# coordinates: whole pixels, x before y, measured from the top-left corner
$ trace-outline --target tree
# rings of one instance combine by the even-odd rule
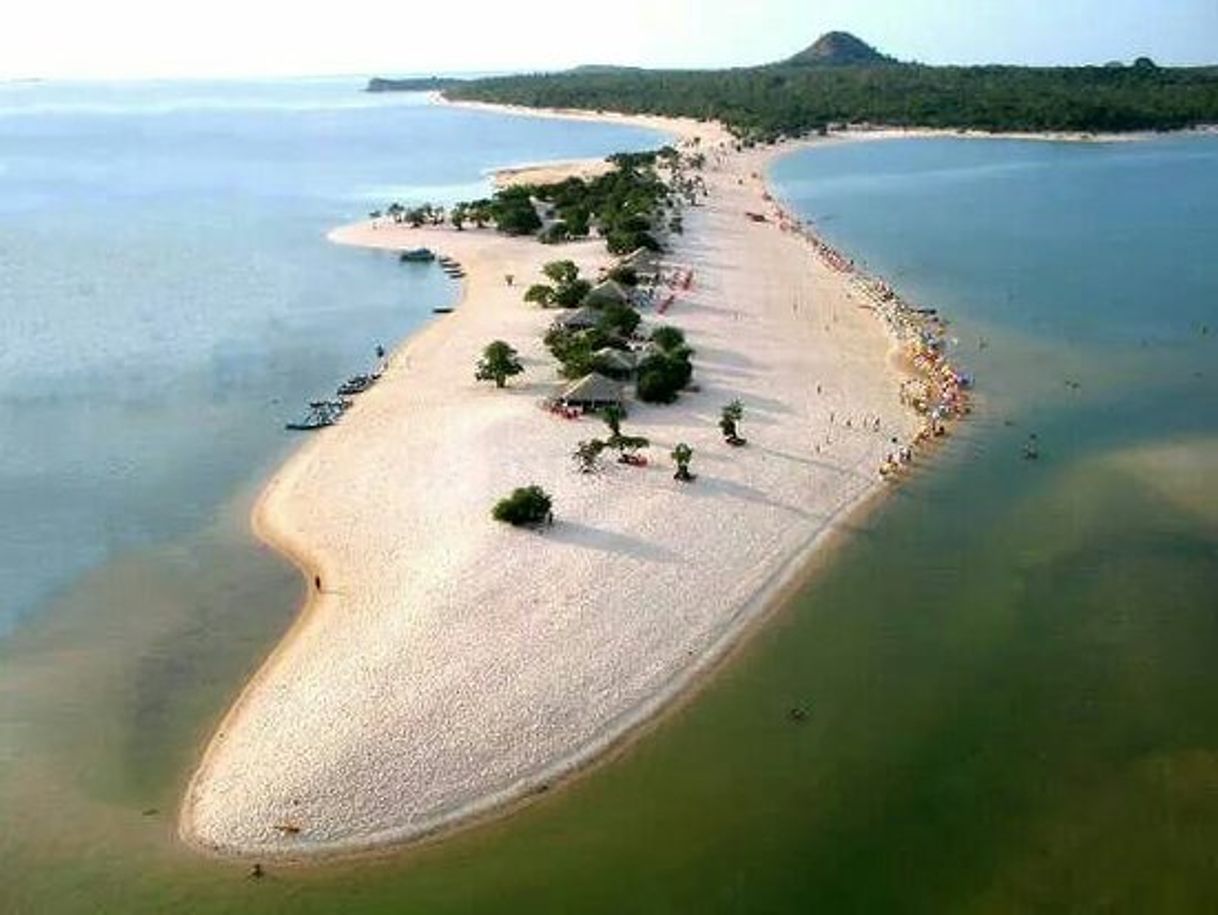
[[[607,334],[628,337],[635,331],[641,321],[641,317],[634,309],[624,305],[612,304],[603,309],[597,328]]]
[[[638,285],[639,279],[637,272],[634,268],[626,265],[618,265],[608,271],[607,278],[627,287],[634,287]]]
[[[533,303],[545,308],[551,307],[554,301],[554,289],[548,285],[540,284],[534,284],[529,287],[524,296],[524,302]]]
[[[743,446],[747,441],[738,435],[738,426],[743,416],[743,405],[739,399],[735,399],[722,408],[719,426],[728,444],[734,446]]]
[[[591,284],[586,280],[579,278],[561,286],[555,291],[554,304],[564,308],[573,308],[578,306],[583,300],[591,289]]]
[[[514,526],[537,525],[544,523],[552,523],[552,499],[541,487],[534,485],[517,488],[508,496],[497,502],[492,510],[492,516],[495,520],[508,523]]]
[[[612,437],[617,437],[621,435],[621,422],[626,417],[626,413],[623,407],[617,404],[611,404],[600,410],[600,416],[609,429]]]
[[[636,383],[636,394],[643,401],[653,403],[670,403],[676,400],[679,393],[689,382],[692,376],[692,368],[687,347],[676,351],[653,354],[642,361],[638,367],[638,379]]]
[[[578,278],[579,272],[577,265],[569,259],[547,262],[542,269],[543,275],[560,288],[573,282]]]
[[[598,469],[600,457],[607,444],[598,438],[579,442],[572,456],[580,473],[586,474],[593,473]]]
[[[502,340],[496,340],[484,347],[482,359],[477,364],[475,375],[477,381],[493,380],[498,388],[504,388],[509,377],[522,373],[524,369],[518,358],[516,350]]]
[[[697,477],[689,472],[689,465],[693,455],[693,449],[687,444],[683,442],[677,444],[671,454],[671,456],[678,467],[673,478],[683,482],[691,482]]]
[[[668,351],[675,351],[685,345],[685,337],[683,332],[678,328],[668,325],[654,328],[649,339],[663,350]]]
[[[452,224],[457,231],[463,231],[465,223],[469,217],[469,205],[465,203],[458,203],[451,209],[449,217]]]

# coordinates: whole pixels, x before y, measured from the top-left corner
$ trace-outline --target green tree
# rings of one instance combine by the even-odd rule
[[[587,474],[595,472],[598,468],[601,455],[606,447],[606,443],[598,438],[579,442],[572,456],[579,472]]]
[[[606,334],[624,337],[631,336],[641,321],[641,317],[634,309],[624,305],[614,304],[604,308],[597,328]]]
[[[665,351],[676,351],[685,345],[685,335],[678,327],[667,325],[654,328],[650,336],[651,341]]]
[[[738,426],[743,416],[743,405],[739,399],[735,399],[722,408],[719,426],[728,445],[739,446],[746,444],[746,440],[740,437],[738,433]]]
[[[567,259],[548,262],[543,265],[542,271],[544,276],[552,281],[556,286],[561,287],[569,284],[575,281],[579,275],[579,270],[577,266],[572,260]]]
[[[508,523],[514,526],[537,525],[544,523],[552,523],[552,498],[538,485],[531,485],[526,487],[517,488],[508,496],[498,501],[492,509],[492,516],[495,520]]]
[[[546,308],[550,307],[554,301],[554,289],[550,286],[543,284],[534,284],[529,287],[524,296],[524,302],[537,304],[541,307]]]
[[[696,476],[690,473],[689,467],[693,454],[693,449],[687,444],[683,442],[677,444],[671,454],[672,458],[677,465],[677,469],[673,478],[683,482],[692,482]]]
[[[484,348],[482,357],[476,367],[475,378],[480,381],[493,380],[498,388],[504,388],[509,377],[517,375],[524,371],[515,349],[502,340],[495,340]]]

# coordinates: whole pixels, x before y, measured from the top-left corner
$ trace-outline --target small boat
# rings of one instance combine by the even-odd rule
[[[302,421],[285,423],[285,429],[292,431],[312,431],[334,425],[350,405],[350,400],[327,400],[325,401],[314,401],[309,404],[309,412]]]
[[[336,393],[340,397],[348,397],[362,393],[372,387],[381,377],[380,372],[371,374],[361,374],[353,376],[339,386]]]
[[[428,248],[418,248],[401,251],[399,256],[400,262],[428,263],[432,262],[436,259],[436,255]]]
[[[432,310],[434,314],[446,314],[453,313],[455,309],[452,307],[445,306],[443,307],[436,307]]]

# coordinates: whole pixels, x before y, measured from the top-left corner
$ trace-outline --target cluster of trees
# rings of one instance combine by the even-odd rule
[[[452,210],[452,222],[459,229],[469,220],[481,227],[491,222],[501,231],[511,235],[532,235],[542,229],[543,223],[535,205],[538,201],[555,220],[538,235],[542,242],[553,243],[588,237],[595,228],[604,239],[611,254],[626,254],[641,247],[659,251],[660,244],[653,234],[653,226],[659,224],[671,196],[671,191],[654,169],[658,161],[676,161],[677,151],[667,146],[659,151],[641,153],[618,153],[608,158],[616,168],[591,180],[574,177],[552,184],[515,186],[498,190],[492,197],[458,204]]]
[[[630,340],[641,322],[639,313],[628,305],[614,303],[600,308],[597,323],[590,327],[568,327],[559,323],[548,329],[543,342],[560,364],[560,374],[567,378],[578,378],[596,370],[610,376],[620,376],[620,370],[599,355],[605,349],[628,351]],[[581,304],[591,289],[591,284],[580,276],[577,265],[569,260],[558,260],[543,265],[543,273],[551,284],[534,284],[525,292],[524,301],[547,307],[573,308]]]
[[[692,348],[687,345],[683,333],[677,328],[669,326],[657,327],[652,333],[653,351],[639,362],[637,367],[636,394],[641,401],[655,403],[670,403],[676,400],[681,390],[688,385],[692,377]]]
[[[1132,67],[1037,68],[1004,66],[938,67],[915,65],[809,67],[784,64],[716,71],[664,71],[630,70],[586,71],[475,80],[446,88],[448,97],[505,103],[680,116],[723,121],[742,139],[764,141],[805,134],[840,122],[1006,131],[1017,130],[1125,131],[1175,129],[1218,121],[1218,68],[1161,68],[1145,64]]]
[[[524,296],[524,301],[546,308],[550,307],[573,308],[578,307],[591,289],[591,283],[580,277],[577,265],[572,260],[557,260],[543,265],[543,275],[551,282],[547,284],[534,284],[528,288]]]
[[[624,463],[638,463],[637,452],[650,446],[650,440],[641,436],[628,435],[622,432],[621,423],[626,417],[626,411],[620,406],[612,405],[602,410],[601,415],[609,430],[609,436],[605,439],[595,439],[580,441],[572,456],[580,473],[592,473],[598,468],[601,455],[607,449],[617,450],[619,455],[618,461]]]

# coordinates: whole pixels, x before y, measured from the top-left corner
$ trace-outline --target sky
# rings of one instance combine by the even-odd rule
[[[789,56],[829,29],[850,31],[895,57],[929,63],[1085,64],[1146,55],[1165,65],[1218,64],[1218,0],[438,0],[362,0],[353,4],[289,0],[13,0],[0,27],[0,78],[223,77],[350,74],[414,74],[554,69],[585,63],[678,67],[722,67],[762,63]]]

